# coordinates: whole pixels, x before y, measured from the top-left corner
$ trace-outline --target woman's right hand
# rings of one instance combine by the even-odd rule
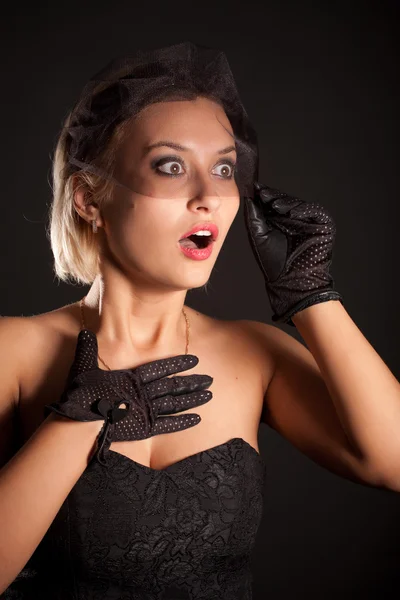
[[[98,345],[96,336],[92,331],[85,329],[79,332],[74,360],[71,366],[65,388],[59,401],[45,406],[46,417],[51,410],[60,415],[79,421],[105,420],[104,436],[109,441],[125,441],[146,439],[159,434],[182,430],[192,427],[201,421],[201,417],[196,413],[174,416],[163,416],[175,414],[206,403],[212,398],[212,391],[204,391],[211,385],[213,378],[207,375],[196,374],[183,376],[167,377],[169,375],[190,369],[197,365],[199,361],[195,355],[180,355],[143,364],[133,369],[127,369],[106,371],[98,367]]]

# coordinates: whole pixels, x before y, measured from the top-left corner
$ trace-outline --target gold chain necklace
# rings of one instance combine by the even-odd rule
[[[185,319],[186,325],[186,348],[185,352],[186,356],[188,354],[189,342],[189,336],[190,326],[188,318],[184,309],[183,307],[182,310]],[[80,300],[80,306],[82,326],[82,330],[86,328],[85,324],[83,308],[85,301],[86,296]],[[101,355],[97,354],[99,359],[108,370],[112,370],[105,362],[100,356]]]

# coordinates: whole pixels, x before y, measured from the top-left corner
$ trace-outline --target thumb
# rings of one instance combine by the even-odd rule
[[[87,329],[82,329],[78,335],[76,349],[73,363],[72,363],[68,377],[68,381],[72,381],[73,378],[82,373],[98,368],[98,343],[95,333]]]
[[[273,210],[280,214],[285,214],[295,207],[304,204],[299,198],[288,194],[276,188],[275,188],[257,183],[255,186],[256,192],[261,204],[270,211]]]
[[[262,206],[257,200],[257,198],[253,199],[249,197],[245,197],[244,209],[245,223],[249,233],[256,243],[257,238],[264,237],[272,230],[272,227],[265,217]]]
[[[245,198],[245,218],[249,239],[256,259],[262,271],[267,282],[273,282],[280,276],[285,266],[286,262],[288,242],[286,236],[278,229],[273,227],[269,221],[264,215],[261,207],[250,198]]]

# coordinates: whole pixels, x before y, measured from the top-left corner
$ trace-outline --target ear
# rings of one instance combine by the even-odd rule
[[[73,188],[73,199],[74,207],[78,214],[91,226],[92,220],[96,220],[98,226],[104,227],[104,223],[97,203],[94,199],[93,193],[86,181],[85,181],[77,174],[73,176],[72,184]]]

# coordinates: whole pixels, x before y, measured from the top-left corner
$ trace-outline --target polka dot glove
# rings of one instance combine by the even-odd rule
[[[255,182],[254,198],[245,198],[244,216],[250,243],[256,259],[264,275],[266,288],[273,312],[272,321],[283,322],[295,327],[290,317],[311,305],[331,300],[339,300],[343,303],[342,296],[334,290],[334,282],[329,272],[336,229],[332,218],[326,208],[318,204],[305,202],[278,190]]]
[[[199,423],[202,418],[197,414],[192,413],[176,416],[163,416],[181,412],[206,403],[212,398],[212,392],[204,390],[211,385],[213,378],[207,375],[194,374],[184,376],[166,377],[169,375],[191,369],[199,363],[198,357],[191,355],[180,355],[143,364],[133,369],[111,370],[101,370],[98,365],[98,345],[96,336],[91,330],[83,329],[78,336],[75,357],[70,369],[65,388],[59,401],[45,406],[45,416],[51,411],[78,421],[104,420],[104,425],[99,435],[97,457],[100,462],[104,462],[104,454],[112,441],[126,441],[146,439],[156,435],[187,429]]]

